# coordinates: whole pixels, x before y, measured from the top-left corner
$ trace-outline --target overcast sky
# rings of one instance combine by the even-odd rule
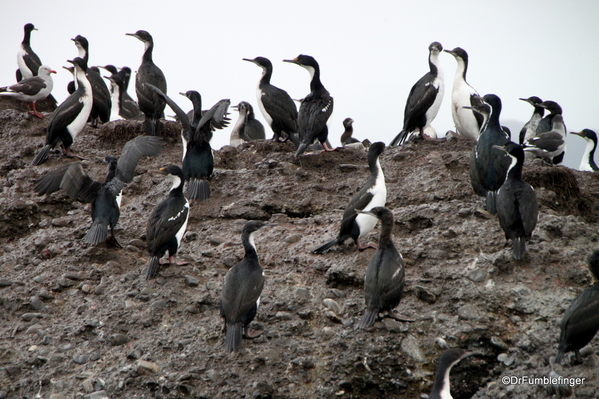
[[[585,128],[599,129],[598,67],[599,63],[599,1],[589,1],[390,1],[198,1],[131,2],[107,0],[90,2],[29,0],[26,5],[15,1],[2,1],[0,85],[13,84],[16,67],[16,55],[23,36],[23,25],[31,21],[38,30],[32,33],[31,45],[42,61],[58,71],[53,94],[61,102],[67,95],[66,86],[71,77],[62,67],[78,53],[71,39],[80,33],[90,42],[90,65],[125,65],[137,70],[144,49],[141,41],[124,35],[142,29],[151,33],[155,41],[154,60],[166,75],[169,95],[185,110],[191,109],[191,103],[177,93],[193,89],[202,93],[204,109],[223,98],[230,98],[233,105],[243,100],[253,104],[258,118],[266,125],[268,138],[272,135],[256,105],[256,87],[262,70],[241,58],[268,57],[274,65],[272,83],[285,90],[296,100],[309,93],[309,73],[301,67],[281,61],[303,53],[314,56],[321,66],[321,80],[335,100],[334,111],[329,121],[329,139],[333,145],[339,145],[343,118],[354,118],[354,137],[389,143],[402,127],[405,102],[411,86],[427,71],[428,44],[437,40],[447,49],[462,47],[470,54],[468,81],[480,94],[495,93],[503,100],[501,120],[516,135],[534,109],[517,98],[534,95],[561,103],[568,131],[579,131]],[[450,110],[450,95],[456,64],[453,56],[442,52],[440,59],[445,78],[445,98],[433,126],[440,135],[454,128]],[[575,168],[580,162],[582,139],[569,135],[565,164]],[[228,143],[231,128],[215,133],[212,144],[215,149]],[[237,111],[231,111],[233,120],[237,120]],[[133,83],[128,91],[135,96]]]

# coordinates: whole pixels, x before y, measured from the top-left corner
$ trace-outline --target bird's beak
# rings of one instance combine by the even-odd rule
[[[133,33],[127,33],[124,35],[136,37],[137,39],[137,35]]]
[[[449,54],[453,55],[455,54],[451,51],[453,50],[443,50],[443,52],[449,53]]]
[[[580,132],[570,132],[570,134],[576,135],[582,137],[584,136],[584,134],[581,130]]]
[[[284,59],[283,62],[293,63],[297,64],[298,61],[297,58],[293,58],[295,59]]]
[[[356,209],[355,211],[359,214],[363,214],[371,216],[376,216],[370,211],[361,211]]]
[[[49,73],[53,73],[55,74],[58,72],[54,70],[50,70]]]
[[[243,58],[241,59],[244,61],[246,61],[254,63],[254,60],[253,59]]]
[[[520,98],[518,99],[524,101],[528,102],[528,99],[526,98]]]
[[[463,109],[468,109],[473,110],[475,109],[471,106],[462,106]]]

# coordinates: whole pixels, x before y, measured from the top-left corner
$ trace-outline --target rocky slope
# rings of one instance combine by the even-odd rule
[[[148,259],[144,238],[147,217],[169,188],[169,183],[150,172],[169,163],[179,163],[181,151],[176,122],[166,123],[167,143],[160,157],[141,160],[133,182],[126,187],[117,236],[123,248],[91,247],[81,241],[91,223],[90,206],[71,200],[62,191],[40,198],[31,191],[36,179],[48,170],[71,161],[55,155],[38,168],[28,164],[43,143],[45,123],[4,102],[0,106],[0,177],[0,398],[381,398],[425,398],[431,387],[437,360],[445,347],[463,347],[482,353],[457,365],[451,377],[454,398],[549,398],[557,393],[597,398],[599,387],[596,351],[587,347],[584,364],[573,366],[569,358],[552,370],[560,376],[585,378],[584,384],[571,387],[536,384],[503,385],[502,376],[547,377],[552,371],[547,359],[557,353],[558,322],[571,300],[592,282],[585,260],[596,247],[599,213],[599,179],[596,174],[528,164],[524,176],[535,188],[540,202],[539,222],[524,261],[514,262],[496,218],[482,209],[483,201],[473,195],[467,174],[471,144],[461,141],[418,142],[384,151],[381,160],[388,187],[388,206],[395,214],[394,241],[406,260],[406,293],[397,311],[409,321],[382,320],[369,332],[354,329],[363,311],[363,275],[373,250],[356,253],[350,242],[318,257],[309,251],[335,236],[345,205],[368,177],[365,150],[342,149],[329,153],[309,154],[295,161],[290,145],[264,141],[216,150],[216,170],[211,183],[213,196],[206,202],[192,204],[191,217],[180,255],[189,265],[163,267],[157,280],[145,281],[142,272]],[[265,331],[257,340],[244,340],[239,354],[224,354],[222,324],[217,307],[224,273],[242,257],[240,230],[248,219],[269,220],[278,226],[257,233],[256,244],[267,280],[254,327]],[[105,154],[118,155],[124,142],[142,131],[140,122],[112,122],[98,129],[85,128],[72,149],[87,158],[85,165],[91,176],[103,179]],[[376,243],[378,229],[368,238]]]

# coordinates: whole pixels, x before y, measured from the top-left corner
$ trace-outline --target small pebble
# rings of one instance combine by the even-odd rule
[[[87,355],[76,355],[73,357],[73,361],[78,364],[84,364],[88,362],[89,360],[89,356]]]
[[[329,298],[327,298],[323,300],[324,307],[325,306],[332,311],[337,314],[338,314],[342,311],[342,307],[334,300]]]
[[[10,280],[6,279],[0,279],[0,287],[5,287],[10,286],[14,283]]]
[[[147,361],[142,360],[138,360],[137,363],[137,372],[141,374],[156,373],[159,371],[160,367],[155,363]]]
[[[43,318],[43,314],[39,313],[26,313],[21,316],[24,321],[30,321],[34,319],[35,318]]]
[[[109,340],[110,345],[115,346],[117,346],[125,344],[129,342],[129,338],[126,335],[118,333],[118,334],[111,335],[108,340]]]
[[[189,275],[184,275],[184,277],[186,280],[187,285],[192,286],[190,287],[195,287],[199,286],[199,280],[193,276]]]

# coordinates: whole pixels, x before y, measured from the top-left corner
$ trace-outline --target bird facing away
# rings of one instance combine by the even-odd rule
[[[12,97],[18,100],[23,101],[31,105],[32,110],[31,114],[37,116],[35,117],[43,118],[43,114],[37,111],[36,106],[36,102],[45,99],[51,92],[53,88],[53,80],[51,74],[56,74],[56,71],[46,65],[39,66],[37,76],[35,76],[23,79],[16,84],[6,87],[0,88],[0,95],[5,96]]]
[[[586,143],[585,149],[581,161],[579,169],[581,171],[598,171],[599,168],[595,162],[594,157],[597,146],[597,134],[592,130],[588,129],[584,129],[579,132],[570,132],[570,134],[576,135],[585,139]]]
[[[519,144],[521,145],[536,135],[537,129],[540,122],[544,115],[545,108],[539,105],[543,102],[539,97],[533,96],[527,98],[521,98],[519,99],[528,103],[534,107],[534,111],[530,119],[523,127],[520,132],[519,137]]]
[[[452,399],[450,391],[450,373],[453,366],[454,366],[463,359],[476,353],[457,348],[453,348],[445,351],[441,356],[438,362],[433,387],[429,396],[429,399]]]
[[[452,50],[443,50],[455,57],[457,64],[452,91],[452,102],[451,107],[453,120],[458,134],[462,137],[475,141],[481,132],[482,121],[480,116],[471,109],[466,107],[473,107],[472,98],[478,95],[477,91],[467,83],[466,77],[468,66],[468,55],[466,51],[459,47],[457,47]]]
[[[365,276],[364,288],[366,308],[365,313],[358,324],[358,328],[367,328],[373,325],[379,315],[379,312],[390,312],[400,304],[405,283],[405,268],[403,258],[394,246],[392,238],[393,221],[393,213],[385,207],[379,206],[366,211],[359,212],[373,217],[381,221],[381,229],[378,248],[368,265]]]
[[[560,323],[561,331],[559,341],[558,352],[554,362],[559,364],[566,353],[574,351],[576,358],[576,363],[582,363],[582,357],[579,351],[590,342],[596,334],[599,328],[599,250],[595,250],[588,259],[588,266],[596,281],[594,285],[581,292],[572,303],[565,312]]]
[[[502,128],[500,124],[499,118],[501,110],[501,101],[499,97],[493,94],[488,94],[482,97],[482,103],[475,100],[472,110],[483,115],[490,112],[484,131],[479,136],[472,153],[470,161],[470,176],[472,186],[477,195],[486,196],[486,210],[492,214],[496,214],[496,196],[497,192],[505,180],[510,163],[510,159],[508,155],[493,148],[493,145],[503,146],[509,142],[510,138]],[[484,116],[480,118],[484,122]]]
[[[152,36],[146,30],[139,30],[135,33],[127,33],[126,35],[135,37],[144,43],[145,49],[142,59],[142,62],[137,72],[135,85],[139,108],[145,115],[146,135],[159,135],[160,131],[160,120],[163,116],[164,110],[166,103],[164,99],[151,90],[145,85],[148,83],[156,87],[165,94],[167,93],[167,83],[164,75],[161,69],[154,64],[152,56],[154,45]]]
[[[324,149],[328,151],[333,150],[326,145],[326,141],[328,137],[328,129],[326,124],[333,111],[333,107],[334,103],[332,98],[321,82],[319,65],[314,58],[308,55],[301,54],[294,59],[282,61],[293,63],[303,67],[309,72],[311,77],[310,88],[311,92],[301,101],[298,117],[298,123],[299,145],[294,157],[298,157],[317,139],[322,144]]]
[[[225,322],[225,352],[231,352],[238,351],[241,344],[242,336],[252,338],[260,334],[247,328],[256,315],[265,280],[264,273],[259,261],[254,241],[254,234],[262,228],[275,225],[259,221],[248,221],[243,228],[241,238],[245,253],[244,258],[226,273],[222,289],[220,305],[220,313]]]
[[[563,154],[566,148],[565,135],[566,137],[566,128],[563,122],[563,118],[561,114],[556,114],[552,119],[552,130],[539,134],[528,141],[524,145],[524,150],[532,153],[549,165],[553,165],[560,162],[559,156],[563,159]]]
[[[286,91],[271,84],[270,81],[272,76],[273,68],[271,61],[264,57],[259,56],[253,59],[243,58],[244,61],[251,62],[262,68],[262,75],[257,88],[257,100],[259,108],[262,114],[274,133],[273,140],[277,141],[282,140],[286,141],[298,133],[298,112],[295,103]]]
[[[209,111],[201,112],[201,95],[196,91],[188,91],[184,95],[190,99],[194,106],[193,115],[191,121],[185,112],[171,99],[154,86],[147,84],[148,88],[165,100],[177,116],[183,127],[181,135],[183,146],[182,162],[184,177],[188,183],[187,192],[188,198],[203,201],[210,197],[210,187],[209,180],[212,175],[214,164],[214,160],[210,141],[213,135],[213,131],[228,126],[229,120],[227,111],[230,104],[230,99],[219,100]]]
[[[521,146],[513,142],[509,142],[504,146],[493,145],[495,149],[503,151],[509,155],[511,163],[507,173],[507,177],[497,194],[497,214],[501,228],[503,229],[506,239],[512,239],[512,248],[513,258],[521,261],[524,257],[526,240],[531,238],[532,232],[536,226],[538,218],[538,204],[536,195],[534,189],[522,179],[522,171],[525,159],[523,150]]]
[[[37,75],[42,62],[38,56],[32,49],[30,45],[31,31],[37,30],[31,22],[24,25],[24,36],[17,54],[17,60],[18,68],[16,72],[16,79],[18,83],[23,79],[30,78]]]
[[[444,93],[444,76],[439,61],[439,55],[443,48],[440,42],[433,42],[428,46],[429,52],[428,62],[430,70],[414,84],[409,94],[404,111],[404,122],[402,130],[392,141],[390,145],[401,145],[407,141],[413,132],[418,131],[420,138],[426,138],[425,130],[431,131],[431,124],[438,113],[441,105]]]
[[[76,136],[80,133],[88,119],[92,108],[92,89],[90,84],[86,75],[87,65],[83,59],[78,57],[73,60],[67,61],[74,65],[76,79],[78,83],[78,87],[76,91],[64,100],[51,115],[47,128],[45,145],[36,156],[32,162],[32,165],[38,165],[44,162],[47,158],[50,151],[61,141],[64,153],[71,157],[76,156],[69,150]]]
[[[103,242],[120,247],[114,235],[114,229],[120,217],[120,207],[122,190],[125,185],[133,180],[135,169],[140,159],[144,157],[158,155],[164,143],[160,137],[138,136],[125,144],[118,159],[113,156],[106,156],[105,161],[108,165],[108,171],[104,182],[95,181],[87,175],[81,162],[72,163],[58,168],[47,173],[38,180],[34,189],[37,195],[49,194],[62,189],[72,198],[79,201],[92,204],[91,214],[92,218],[92,225],[84,238],[85,242],[94,245]],[[110,240],[108,241],[108,227],[110,227]]]
[[[380,155],[384,150],[385,144],[381,142],[376,142],[371,145],[368,152],[368,163],[370,172],[370,176],[366,183],[362,188],[350,201],[346,207],[338,234],[336,238],[324,244],[312,251],[315,254],[322,254],[337,244],[341,244],[350,238],[353,239],[356,246],[356,250],[362,250],[371,246],[363,246],[359,240],[373,230],[377,222],[377,218],[368,214],[360,213],[356,211],[368,211],[375,207],[381,206],[385,206],[387,192],[384,175],[379,159]]]
[[[237,146],[247,141],[256,140],[261,140],[265,139],[265,134],[264,127],[260,121],[255,118],[254,112],[252,106],[248,102],[242,101],[236,106],[232,107],[238,110],[239,114],[239,118],[231,132],[230,139],[230,145]]]
[[[183,265],[187,262],[176,262],[176,255],[187,227],[189,215],[189,203],[183,194],[184,178],[181,168],[175,165],[169,165],[160,169],[161,173],[171,178],[173,184],[167,197],[155,207],[150,216],[147,223],[146,234],[147,245],[148,251],[151,257],[146,274],[146,279],[150,279],[156,276],[160,263],[160,259],[168,250],[169,256],[169,263]]]

